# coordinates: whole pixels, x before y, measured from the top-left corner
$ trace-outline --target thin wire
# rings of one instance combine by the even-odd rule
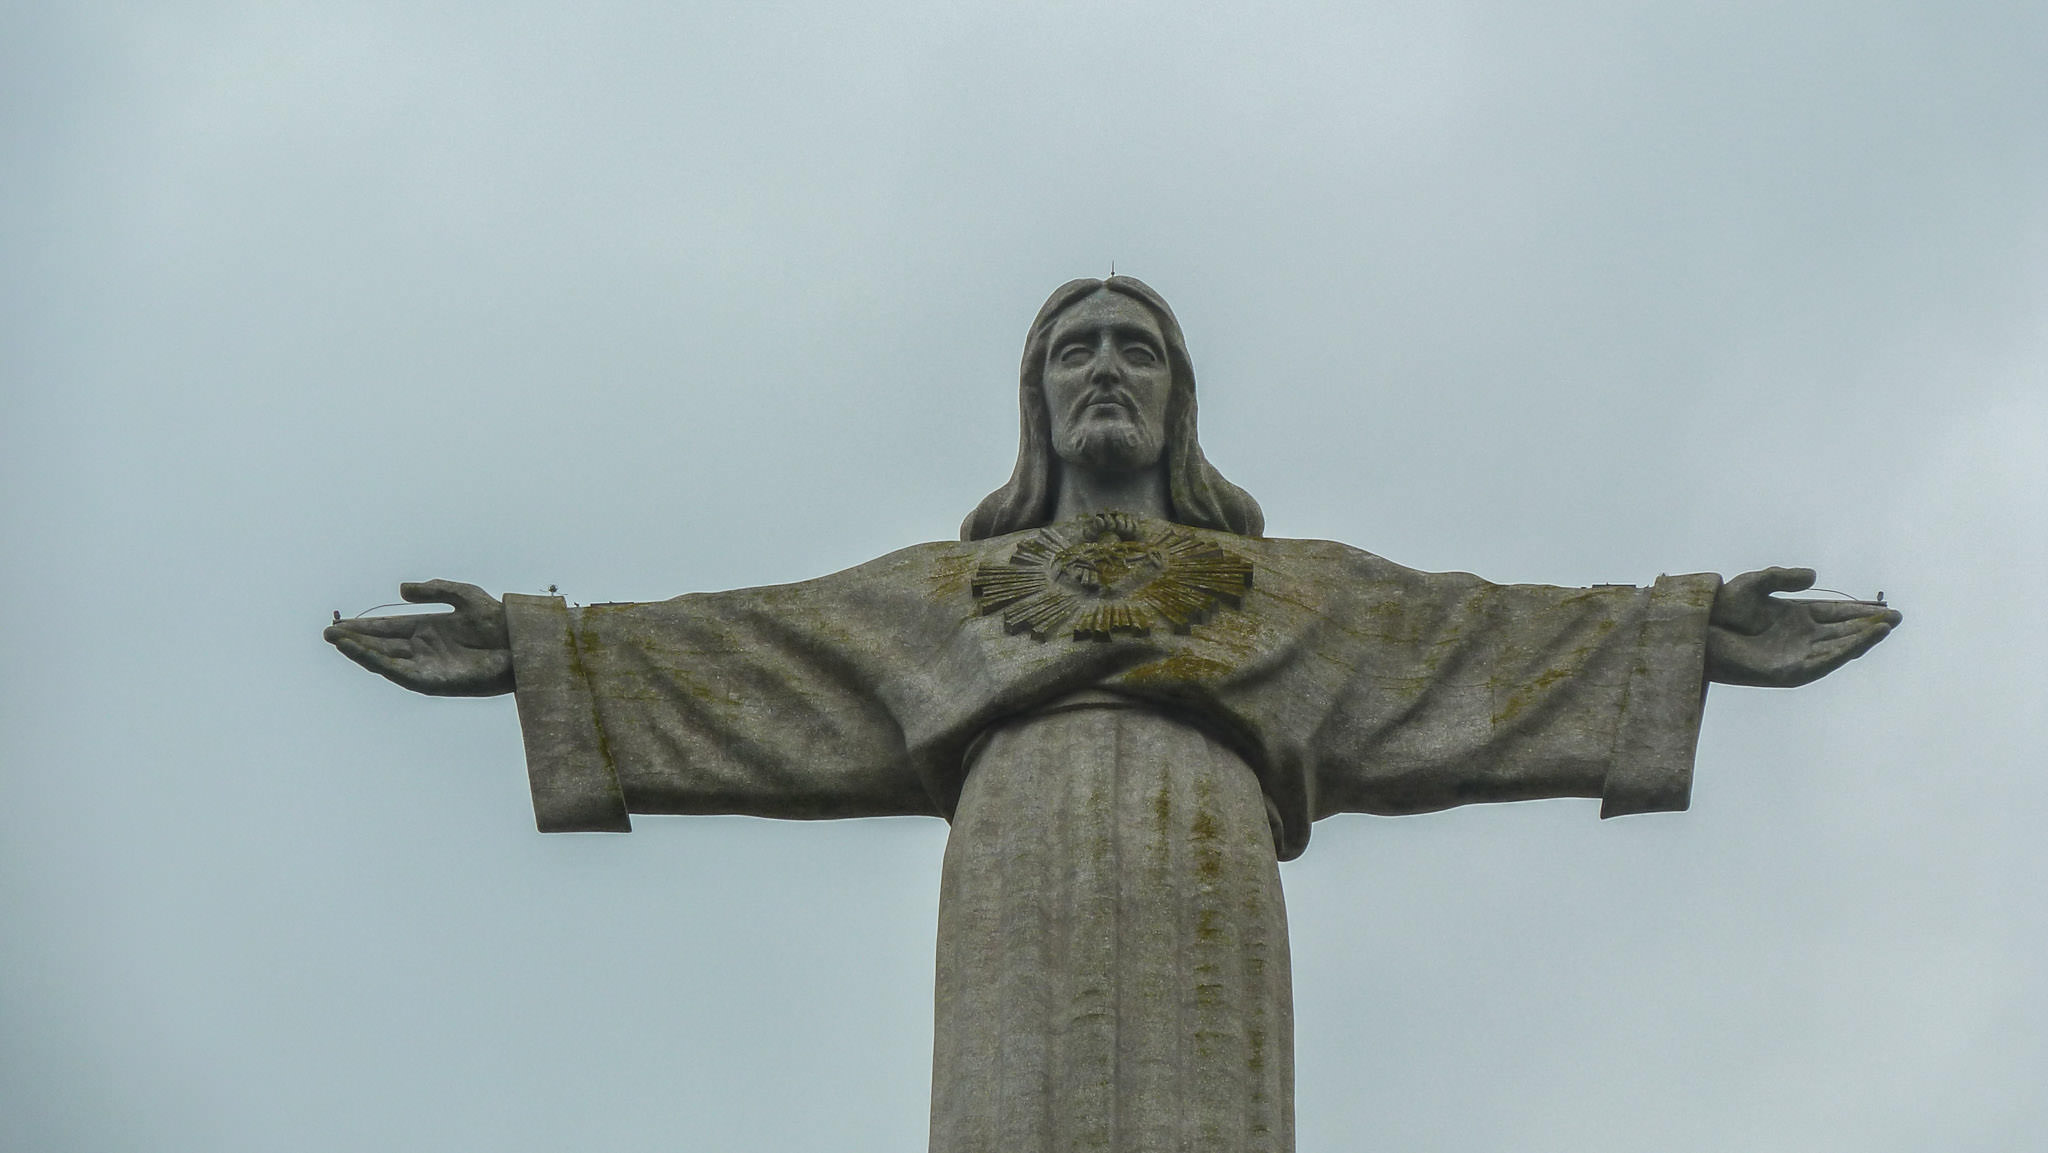
[[[1883,605],[1887,604],[1881,590],[1875,599],[1864,598],[1839,590],[1815,586],[1805,591],[1831,594],[1857,603]]]

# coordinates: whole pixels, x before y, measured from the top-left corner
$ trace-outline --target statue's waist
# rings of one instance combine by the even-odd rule
[[[1135,769],[1139,762],[1155,765],[1174,776],[1223,774],[1209,779],[1237,778],[1271,831],[1276,849],[1282,842],[1282,823],[1278,807],[1245,757],[1200,724],[1158,703],[1098,688],[1089,687],[989,726],[970,745],[962,759],[963,780],[986,768],[983,755],[994,752],[996,762],[1043,764],[1042,757],[1051,752],[1063,769],[1059,776],[1117,765]],[[1073,744],[1075,723],[1086,723],[1076,715],[1093,711],[1122,715],[1087,727],[1092,742],[1079,747]]]

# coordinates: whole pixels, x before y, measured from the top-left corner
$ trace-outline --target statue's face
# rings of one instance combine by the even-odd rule
[[[1054,451],[1068,465],[1107,471],[1137,471],[1157,466],[1164,451],[1166,415],[1172,383],[1164,336],[1152,312],[1133,298],[1102,289],[1065,309],[1053,323],[1044,370],[1043,387]]]

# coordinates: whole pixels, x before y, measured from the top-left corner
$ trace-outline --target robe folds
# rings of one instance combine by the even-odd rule
[[[1313,821],[1342,811],[1399,815],[1470,803],[1597,796],[1604,816],[1686,808],[1704,689],[1706,619],[1720,580],[1710,573],[1660,578],[1651,588],[1496,585],[1466,573],[1420,573],[1335,542],[1251,538],[1142,521],[1152,564],[1245,575],[1222,594],[1197,578],[1143,607],[1095,618],[1035,607],[1072,584],[1072,567],[1028,568],[1079,535],[1039,529],[981,541],[916,545],[840,573],[795,584],[572,609],[557,597],[506,596],[516,691],[538,824],[543,831],[627,831],[630,813],[745,814],[789,819],[932,814],[953,822],[942,881],[931,1147],[935,1153],[1292,1149],[1292,1032],[1286,933],[1277,864],[1304,851]],[[1097,592],[1135,587],[1113,560]]]

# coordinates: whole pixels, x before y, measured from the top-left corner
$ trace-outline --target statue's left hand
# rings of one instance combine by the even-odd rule
[[[1709,681],[1753,686],[1794,687],[1819,679],[1874,647],[1902,620],[1901,614],[1878,603],[1860,601],[1779,599],[1770,594],[1810,589],[1817,577],[1812,569],[1775,567],[1733,577],[1720,590],[1710,611],[1706,671]]]
[[[511,647],[503,604],[476,585],[440,580],[400,584],[402,599],[416,603],[441,603],[453,606],[453,612],[338,620],[324,631],[324,638],[353,661],[412,691],[441,696],[490,696],[514,690]]]

